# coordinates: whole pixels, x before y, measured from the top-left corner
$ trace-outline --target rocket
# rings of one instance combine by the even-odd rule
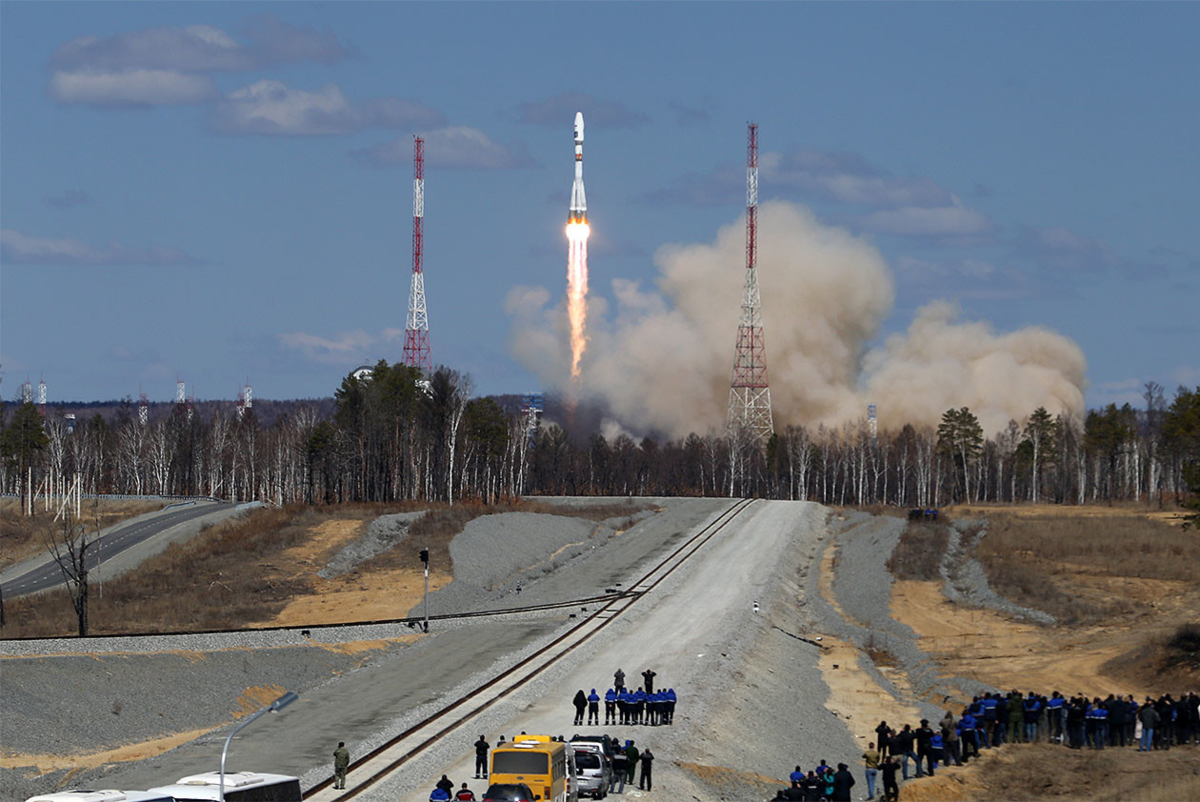
[[[584,123],[582,112],[577,112],[574,121],[574,138],[575,166],[569,210],[569,223],[586,223],[586,201],[583,178],[583,157]]]

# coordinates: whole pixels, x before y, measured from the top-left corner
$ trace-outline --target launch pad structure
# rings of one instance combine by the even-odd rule
[[[739,322],[727,417],[727,430],[729,434],[744,433],[761,447],[765,445],[773,433],[773,419],[765,356],[765,342],[757,271],[758,125],[752,122],[748,126],[747,143],[746,244],[745,258],[746,268],[741,314]]]

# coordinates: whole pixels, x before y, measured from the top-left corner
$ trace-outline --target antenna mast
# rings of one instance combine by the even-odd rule
[[[403,363],[409,366],[421,368],[427,375],[431,370],[429,332],[423,276],[423,221],[424,213],[423,146],[424,142],[421,137],[414,137],[413,222],[412,251],[412,275],[407,315],[405,343],[403,351]]]
[[[748,123],[746,218],[746,273],[741,315],[738,328],[735,362],[733,368],[726,428],[730,431],[743,430],[760,446],[765,446],[773,432],[773,421],[765,357],[765,342],[757,273],[758,127],[756,123]]]

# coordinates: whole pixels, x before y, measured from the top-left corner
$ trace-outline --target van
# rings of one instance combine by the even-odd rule
[[[578,792],[581,796],[587,794],[602,800],[610,791],[613,779],[613,771],[611,761],[605,753],[603,744],[591,741],[574,741],[570,744],[573,750],[578,780]]]

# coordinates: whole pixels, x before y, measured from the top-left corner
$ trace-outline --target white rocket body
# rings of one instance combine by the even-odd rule
[[[583,178],[583,157],[584,123],[582,112],[577,112],[574,123],[575,170],[569,209],[569,221],[574,223],[581,222],[586,222],[586,199]]]

